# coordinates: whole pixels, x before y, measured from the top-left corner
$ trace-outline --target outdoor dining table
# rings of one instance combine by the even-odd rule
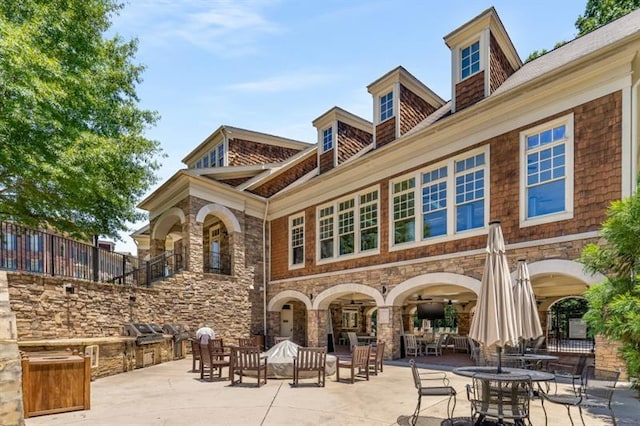
[[[532,370],[519,368],[503,367],[501,373],[497,373],[497,370],[495,366],[467,366],[465,367],[459,367],[452,370],[454,374],[465,377],[472,377],[476,374],[482,374],[485,378],[489,379],[493,376],[504,381],[513,378],[513,380],[521,380],[523,376],[529,376],[532,382],[542,382],[554,380],[554,374],[538,370]]]
[[[517,360],[522,361],[525,366],[533,366],[532,367],[534,370],[537,366],[539,364],[547,365],[546,364],[551,361],[556,361],[560,358],[554,355],[544,354],[530,353],[525,354],[509,354],[504,356],[503,359],[508,360]],[[527,367],[527,371],[529,368]]]
[[[377,340],[377,336],[363,335],[357,335],[358,341],[361,341],[367,344],[375,343]]]

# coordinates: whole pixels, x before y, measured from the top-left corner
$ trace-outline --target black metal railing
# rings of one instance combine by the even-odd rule
[[[588,339],[578,339],[560,338],[550,337],[547,342],[546,350],[550,352],[573,353],[593,353],[595,349],[594,339],[586,338]]]
[[[216,252],[212,252],[206,259],[204,267],[205,272],[226,275],[231,275],[231,256],[227,254]]]
[[[181,250],[177,251],[170,250],[146,262],[146,268],[147,274],[150,283],[161,280],[174,275],[178,272],[184,270],[185,264],[184,265],[185,254],[184,247]]]

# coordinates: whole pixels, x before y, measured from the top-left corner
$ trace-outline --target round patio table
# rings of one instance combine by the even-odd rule
[[[503,358],[504,359],[518,360],[523,362],[527,369],[536,369],[540,365],[546,368],[546,365],[551,361],[556,361],[560,358],[558,356],[545,354],[527,353],[529,354],[512,354],[504,355]]]
[[[494,378],[502,380],[508,380],[512,378],[515,380],[521,380],[523,376],[529,376],[532,382],[550,381],[554,379],[555,375],[543,371],[523,369],[519,368],[503,367],[501,373],[497,373],[497,368],[492,366],[469,366],[465,367],[459,367],[452,370],[454,374],[466,377],[472,377],[476,374],[482,374],[483,378],[490,379]]]

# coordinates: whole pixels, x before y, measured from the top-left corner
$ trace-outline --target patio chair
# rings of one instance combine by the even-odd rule
[[[411,359],[409,363],[411,367],[415,387],[418,392],[418,400],[416,408],[410,420],[412,425],[416,424],[419,415],[421,404],[421,400],[423,396],[448,396],[447,411],[449,421],[451,424],[456,402],[456,390],[451,386],[445,372],[426,372],[420,373],[415,364],[415,360]],[[429,383],[438,382],[438,384],[433,386],[427,386],[423,385],[423,381]],[[453,399],[453,407],[450,406]]]
[[[223,348],[221,339],[212,339],[206,344],[200,344],[201,361],[200,366],[200,379],[203,380],[206,372],[209,378],[209,381],[212,381],[214,376],[214,372],[217,372],[217,377],[222,378],[222,367],[230,367],[230,352],[225,353]],[[214,340],[219,340],[215,344]]]
[[[190,371],[199,371],[200,369],[201,361],[200,344],[198,340],[196,339],[189,339],[191,343],[192,353],[192,370]],[[198,362],[198,369],[196,369],[196,362]]]
[[[348,358],[337,356],[336,365],[336,381],[340,382],[340,368],[350,368],[350,383],[354,384],[356,374],[360,375],[364,373],[367,381],[369,380],[369,373],[370,345],[357,345],[352,348],[351,356]]]
[[[543,403],[546,401],[565,406],[572,425],[574,425],[570,412],[570,407],[578,407],[583,426],[585,424],[582,412],[583,408],[604,408],[608,409],[614,426],[617,425],[611,403],[614,392],[620,373],[616,371],[597,369],[592,364],[586,367],[582,376],[582,382],[576,394],[561,395],[555,394],[549,394],[541,390],[539,392],[541,397],[542,405],[546,418],[546,410]]]
[[[544,335],[540,336],[532,342],[531,341],[531,345],[525,349],[529,352],[537,353],[537,352],[541,351],[545,341],[546,337]]]
[[[346,332],[341,332],[338,340],[338,344],[341,345],[347,345],[349,341],[349,339]]]
[[[261,386],[263,379],[265,385],[267,382],[267,355],[261,355],[260,346],[251,346],[247,347],[241,347],[233,348],[231,358],[232,361],[230,373],[231,385],[242,383],[243,377],[245,372],[255,372],[257,376],[257,387]],[[239,375],[239,378],[236,382],[235,375]]]
[[[440,334],[435,342],[429,343],[426,344],[424,350],[424,354],[428,356],[428,355],[432,354],[436,356],[442,355],[442,346],[444,342],[447,338],[447,334]]]
[[[359,344],[357,336],[358,335],[354,332],[347,332],[347,336],[348,336],[350,350],[353,350],[353,347],[358,345]]]
[[[557,379],[561,379],[570,380],[575,394],[576,392],[576,382],[580,383],[587,363],[587,355],[581,354],[578,359],[577,363],[573,365],[569,365],[560,363],[548,363],[547,370],[555,375],[556,379],[556,392],[557,390]]]
[[[469,336],[467,336],[468,343],[469,347],[470,357],[471,360],[476,361],[478,360],[480,350],[480,346],[478,342],[477,342]]]
[[[298,386],[300,371],[309,372],[317,372],[318,385],[323,387],[325,386],[326,368],[326,359],[327,347],[299,347],[297,349],[297,354],[293,359],[293,386]]]
[[[530,400],[533,395],[530,376],[525,375],[521,376],[477,373],[472,378],[472,384],[466,385],[467,397],[471,404],[471,416],[473,424],[481,424],[486,417],[497,419],[499,424],[503,424],[505,420],[511,420],[517,424],[531,423],[530,418]]]
[[[412,356],[416,357],[422,354],[421,345],[419,345],[416,339],[416,336],[412,334],[404,334],[405,344],[405,350],[407,356]]]
[[[372,368],[371,373],[377,376],[378,370],[383,373],[383,365],[385,341],[379,341],[376,346],[372,346],[369,363],[369,367]]]
[[[253,339],[250,337],[242,337],[238,338],[238,346],[241,347],[248,347],[255,346]]]

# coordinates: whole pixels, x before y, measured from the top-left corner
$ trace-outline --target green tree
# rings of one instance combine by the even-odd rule
[[[578,31],[578,36],[584,35],[640,7],[640,0],[588,0],[585,9],[584,14],[578,17],[574,25]]]
[[[590,287],[585,296],[590,304],[584,319],[592,327],[594,332],[608,337],[622,343],[621,354],[627,365],[629,375],[636,378],[640,376],[640,213],[640,192],[632,196],[612,203],[607,212],[607,219],[601,227],[602,242],[598,244],[591,244],[585,247],[580,260],[585,266],[585,270],[592,273],[597,272],[604,274],[607,278],[601,283]]]
[[[0,219],[14,220],[30,226],[46,226],[80,237],[87,237],[95,234],[113,236],[126,229],[126,223],[141,219],[141,214],[135,208],[137,201],[155,181],[155,171],[159,166],[154,158],[160,153],[159,144],[144,137],[143,132],[157,121],[157,113],[139,108],[136,87],[141,81],[143,67],[132,62],[137,49],[137,40],[125,41],[118,36],[108,38],[106,34],[111,25],[111,18],[122,7],[111,0],[22,0],[0,2],[0,141]]]
[[[575,26],[578,31],[578,37],[586,34],[640,7],[640,0],[588,0],[585,9],[584,14],[579,16],[575,22]],[[525,63],[543,55],[548,52],[547,49],[533,51],[526,59]],[[560,41],[555,44],[554,49],[555,49],[567,43],[566,41]]]

